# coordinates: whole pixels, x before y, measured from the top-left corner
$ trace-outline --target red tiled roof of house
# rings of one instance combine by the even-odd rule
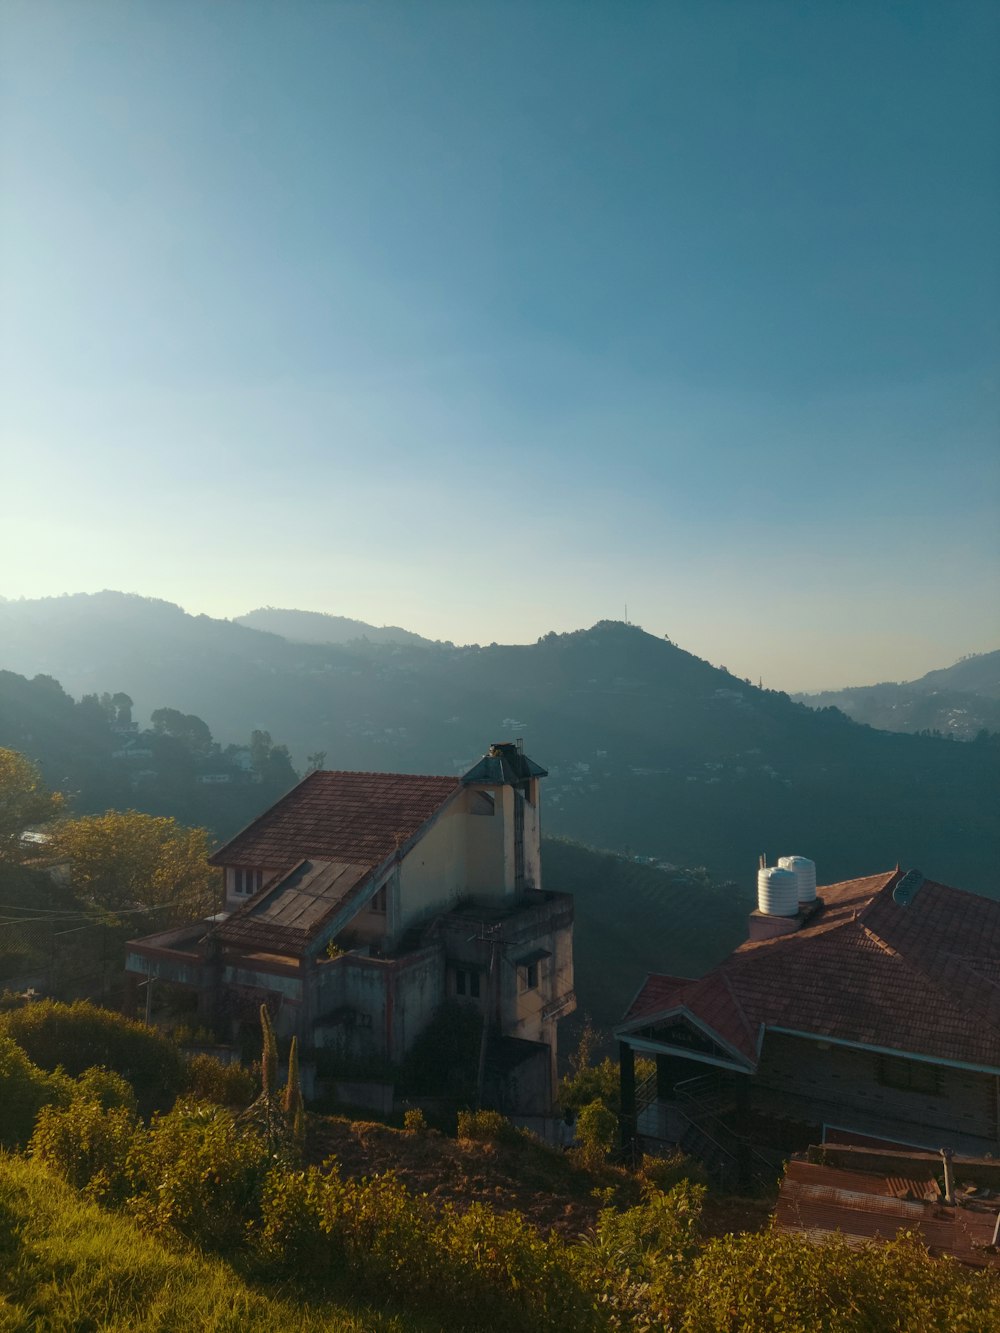
[[[624,1021],[633,1029],[639,1020],[683,1007],[755,1065],[760,1025],[897,1051],[1000,1069],[1000,903],[926,880],[907,906],[894,901],[893,890],[902,876],[896,871],[821,888],[822,908],[813,919],[792,934],[745,943],[703,979],[678,986],[678,979],[650,976]]]
[[[314,771],[212,856],[212,864],[284,869],[304,859],[311,859],[374,866],[391,854],[399,843],[408,841],[462,786],[458,777],[355,772]]]

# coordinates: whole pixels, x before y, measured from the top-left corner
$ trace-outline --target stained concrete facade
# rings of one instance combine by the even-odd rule
[[[279,1035],[297,1035],[307,1049],[332,1050],[348,1059],[399,1062],[449,998],[476,1007],[495,1038],[506,1040],[509,1063],[521,1065],[520,1082],[531,1085],[532,1110],[540,1107],[538,1067],[540,1055],[550,1100],[555,1088],[558,1020],[573,1011],[573,907],[570,895],[546,893],[541,884],[539,779],[545,773],[511,746],[497,746],[438,806],[418,829],[368,868],[329,866],[305,858],[297,867],[250,863],[244,844],[238,863],[226,864],[226,847],[220,852],[226,911],[215,921],[132,941],[126,967],[132,975],[161,977],[198,990],[204,1014],[223,1027],[239,1024],[263,1000],[271,1007]],[[308,910],[309,928],[298,931],[273,922],[303,919]],[[323,882],[348,886],[343,890],[309,889]],[[377,795],[378,774],[364,776]]]

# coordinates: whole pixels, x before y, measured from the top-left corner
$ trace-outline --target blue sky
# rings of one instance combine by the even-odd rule
[[[1000,481],[1000,6],[994,3],[662,2],[402,3],[8,0],[0,13],[0,371],[3,375],[0,594],[20,597],[120,586],[220,616],[267,604],[327,610],[459,641],[524,640],[623,614],[730,669],[787,690],[908,677],[997,643]]]

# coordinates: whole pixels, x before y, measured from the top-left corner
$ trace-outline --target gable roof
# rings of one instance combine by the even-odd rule
[[[458,777],[316,770],[210,857],[212,864],[285,869],[307,858],[372,868],[389,856],[399,844],[407,842],[462,787]]]
[[[718,967],[697,981],[651,976],[633,1002],[620,1030],[622,1035],[668,1013],[686,1009],[756,1064],[761,1026],[1000,1071],[1000,903],[926,880],[906,905],[894,901],[893,890],[902,876],[898,871],[821,888],[822,907],[808,923],[792,934],[744,943]]]

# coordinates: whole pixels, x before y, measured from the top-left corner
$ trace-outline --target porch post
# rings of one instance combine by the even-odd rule
[[[634,1050],[626,1041],[619,1041],[620,1092],[620,1124],[621,1146],[628,1149],[632,1146],[636,1132],[636,1102]]]

